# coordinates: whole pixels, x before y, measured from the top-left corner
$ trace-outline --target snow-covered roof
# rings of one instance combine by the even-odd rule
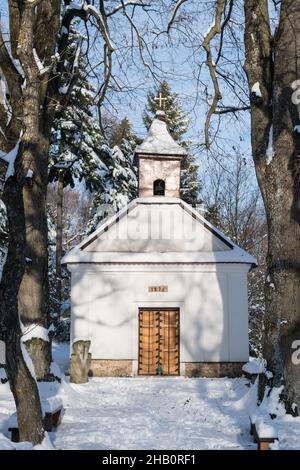
[[[196,210],[178,198],[157,196],[148,198],[137,198],[114,215],[103,221],[93,233],[63,257],[62,264],[98,263],[113,264],[130,264],[135,263],[146,264],[150,263],[161,264],[199,264],[222,263],[232,263],[256,265],[256,259],[231,241],[226,236],[210,223]],[[143,238],[143,227],[146,223],[149,214],[146,210],[154,211],[153,224],[149,231],[156,228],[156,219],[166,219],[170,213],[177,217],[177,221],[184,220],[194,224],[194,239],[190,242],[186,239],[183,231],[183,239],[176,239],[178,233],[164,244],[164,240],[156,239],[152,240]],[[123,225],[135,235],[132,240],[123,238],[124,232],[115,228]],[[209,247],[206,243],[205,236],[210,236],[213,241]],[[121,236],[121,240],[113,238],[115,233]],[[204,243],[197,249],[202,235]],[[145,229],[149,230],[149,226]]]
[[[149,154],[160,155],[181,156],[185,155],[186,151],[173,139],[168,130],[166,122],[156,117],[153,121],[151,125],[147,136],[141,145],[137,146],[135,150],[135,154]],[[163,114],[161,113],[156,115]]]

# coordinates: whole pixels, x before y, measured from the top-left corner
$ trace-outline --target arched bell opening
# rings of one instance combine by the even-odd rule
[[[165,181],[161,179],[158,179],[153,182],[153,195],[156,196],[164,196],[165,194]]]

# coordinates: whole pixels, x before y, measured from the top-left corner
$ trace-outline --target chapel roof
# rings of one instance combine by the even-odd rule
[[[215,227],[211,224],[196,210],[180,199],[155,196],[151,198],[138,198],[112,216],[103,221],[93,233],[74,248],[62,259],[63,264],[97,263],[114,264],[146,264],[150,263],[161,264],[194,264],[241,263],[256,266],[256,259],[236,245]],[[197,249],[193,251],[183,246],[184,240],[179,241],[180,249],[176,250],[173,239],[163,248],[158,247],[162,240],[157,239],[155,244],[145,238],[142,228],[148,218],[149,210],[154,212],[154,222],[156,219],[155,214],[165,212],[165,216],[159,219],[165,223],[168,213],[176,212],[179,216],[178,221],[184,217],[190,218],[194,225],[196,237],[195,241],[206,234],[211,233],[213,240],[213,245],[211,249]],[[123,219],[125,223],[124,227],[129,235],[132,231],[134,241],[135,251],[131,251],[132,244],[126,245],[128,238],[124,237],[121,229],[116,226],[122,224]],[[114,238],[117,234],[123,245],[116,247]],[[140,231],[140,239],[136,237],[138,226]],[[164,232],[158,227],[159,233]],[[172,216],[169,221],[172,225]],[[150,242],[150,251],[147,251]],[[114,235],[110,239],[110,233]]]
[[[166,123],[163,119],[165,114],[163,111],[157,111],[156,116],[151,125],[149,129],[147,137],[144,140],[141,145],[137,146],[135,150],[135,154],[141,154],[181,156],[185,155],[186,153],[185,149],[180,146],[173,138],[170,134]]]

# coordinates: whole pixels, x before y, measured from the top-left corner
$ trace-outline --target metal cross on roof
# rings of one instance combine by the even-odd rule
[[[154,100],[159,102],[158,105],[160,109],[162,109],[164,102],[167,101],[167,100],[168,99],[163,97],[161,92],[160,92],[158,97],[155,97]]]

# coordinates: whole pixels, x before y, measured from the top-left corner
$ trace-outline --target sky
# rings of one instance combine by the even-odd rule
[[[126,74],[132,90],[126,94],[122,93],[110,92],[105,107],[114,114],[116,109],[119,120],[127,115],[133,124],[135,131],[139,137],[145,136],[146,130],[142,121],[142,115],[146,102],[146,96],[149,89],[156,89],[158,80],[167,80],[171,86],[172,90],[178,93],[182,107],[188,114],[190,125],[187,138],[193,142],[193,149],[200,157],[199,153],[203,154],[203,135],[205,116],[208,108],[205,100],[210,101],[211,83],[205,63],[205,56],[202,46],[203,38],[212,22],[212,13],[215,2],[195,1],[187,2],[180,12],[179,23],[175,25],[170,34],[156,34],[160,30],[165,30],[170,16],[170,12],[160,16],[160,23],[156,23],[152,29],[148,28],[145,37],[157,66],[160,70],[154,68],[156,75],[155,79],[140,60],[137,49],[133,51],[134,60],[127,60]],[[222,119],[219,135],[219,143],[228,153],[233,145],[238,146],[246,154],[251,155],[249,114],[244,112],[233,118],[232,116]],[[128,24],[117,17],[116,22],[111,24],[111,34],[117,46],[116,56],[123,54],[122,47],[118,48],[128,34],[128,30],[124,35],[124,28],[128,29]],[[133,18],[142,31],[144,22],[148,20],[143,12],[139,11]],[[114,72],[122,82],[124,63],[119,68],[118,59],[114,64]],[[230,90],[224,87],[224,102],[229,103],[233,102],[233,96]],[[225,41],[224,50],[228,54],[229,45]],[[155,12],[153,17],[156,21],[158,16]],[[117,23],[118,35],[114,27]],[[145,54],[146,60],[150,62],[147,54]],[[233,59],[233,55],[230,50],[229,54]],[[208,95],[206,98],[206,86]]]
[[[130,27],[130,21],[120,12],[110,17],[108,21],[112,40],[115,51],[113,55],[113,89],[107,95],[104,105],[105,109],[120,120],[126,115],[130,120],[138,137],[144,137],[146,133],[142,120],[142,115],[146,102],[147,90],[157,88],[159,81],[167,80],[171,86],[172,90],[178,93],[183,108],[188,114],[190,124],[187,138],[193,142],[193,151],[197,156],[200,164],[204,164],[209,155],[203,148],[203,134],[205,118],[211,96],[211,83],[205,63],[204,51],[202,47],[203,37],[212,23],[215,1],[195,0],[188,0],[179,11],[177,19],[169,35],[161,32],[166,30],[175,0],[151,0],[149,9],[145,12],[140,8],[136,8],[132,20],[145,40],[142,51],[145,62],[151,64],[151,71],[143,65],[137,45],[137,37]],[[239,113],[236,117],[228,116],[221,120],[218,136],[218,147],[212,151],[226,153],[229,157],[233,145],[250,158],[251,153],[249,113]],[[103,41],[98,39],[95,33],[91,35],[89,56],[94,65],[102,59]],[[220,82],[224,100],[227,104],[233,101],[233,93]],[[238,26],[243,24],[242,8],[238,8],[236,15],[237,33],[242,39],[242,30]],[[224,40],[224,51],[234,62],[237,53],[229,49],[231,45]],[[6,2],[1,3],[1,22],[7,27],[7,14],[5,6]],[[120,2],[116,0],[107,0],[107,8],[112,8]],[[95,71],[100,81],[103,68],[98,67]],[[228,71],[235,65],[225,64],[224,69]],[[213,119],[212,129],[216,126],[217,120]],[[132,15],[133,11],[130,7],[127,12]],[[117,93],[119,86],[123,90]],[[133,49],[131,41],[133,35]],[[155,76],[151,75],[154,69]]]

